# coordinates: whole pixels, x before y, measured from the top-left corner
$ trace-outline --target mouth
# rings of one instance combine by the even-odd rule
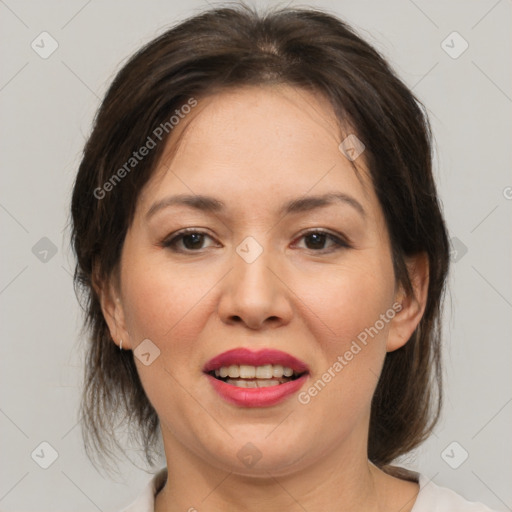
[[[279,365],[274,365],[268,364],[259,366],[243,365],[237,365],[223,366],[218,369],[207,372],[211,376],[226,383],[237,387],[248,388],[256,388],[278,386],[290,382],[299,378],[308,372],[295,372],[292,368]]]
[[[246,388],[258,388],[280,386],[298,379],[310,372],[307,365],[291,355],[281,351],[270,349],[255,351],[242,348],[225,352],[213,358],[205,365],[203,372],[218,380],[235,387]]]

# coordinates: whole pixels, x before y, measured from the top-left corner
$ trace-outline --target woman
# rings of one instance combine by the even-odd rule
[[[314,9],[284,9],[261,15],[241,6],[207,11],[176,26],[140,50],[117,75],[100,108],[79,169],[72,200],[73,242],[77,258],[76,284],[85,295],[90,341],[82,406],[87,444],[101,455],[110,455],[119,444],[114,427],[123,419],[140,442],[151,465],[160,433],[167,463],[128,511],[226,510],[479,511],[489,510],[390,463],[428,438],[438,418],[441,403],[440,334],[439,318],[449,258],[447,235],[432,175],[429,124],[419,103],[377,52],[338,19]]]

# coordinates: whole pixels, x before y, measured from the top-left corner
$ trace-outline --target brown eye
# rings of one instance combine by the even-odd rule
[[[199,233],[193,233],[191,234],[186,234],[181,236],[181,239],[185,248],[191,250],[196,249],[200,249],[204,241],[204,235]]]
[[[212,239],[207,233],[192,229],[182,231],[163,242],[162,246],[177,252],[198,252],[202,249],[204,249],[203,244],[207,238]]]
[[[305,240],[306,249],[316,252],[330,252],[339,248],[346,248],[350,245],[340,238],[330,233],[319,230],[314,231],[311,231],[302,235],[301,238]],[[331,242],[331,247],[324,247],[327,242]]]
[[[325,249],[323,247],[328,239],[327,235],[323,233],[312,233],[305,236],[306,245],[308,249]],[[309,239],[310,244],[307,243]]]

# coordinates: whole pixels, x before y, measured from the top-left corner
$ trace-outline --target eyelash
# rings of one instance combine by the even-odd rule
[[[160,245],[165,248],[171,249],[173,252],[186,254],[197,253],[201,253],[203,250],[177,249],[176,244],[186,236],[192,234],[204,235],[210,238],[212,238],[208,233],[194,228],[186,228],[176,233],[175,233],[161,243]],[[345,238],[336,236],[328,231],[318,229],[312,229],[302,234],[299,238],[299,240],[312,234],[319,234],[324,235],[335,244],[334,249],[326,250],[305,249],[315,253],[326,254],[331,253],[338,250],[350,248],[351,246]]]

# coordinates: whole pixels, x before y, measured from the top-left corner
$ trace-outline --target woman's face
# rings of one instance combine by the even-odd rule
[[[202,100],[173,130],[184,135],[175,157],[169,157],[174,137],[157,170],[140,195],[134,221],[127,234],[121,257],[120,280],[111,328],[115,340],[123,339],[123,347],[135,350],[137,368],[148,397],[159,415],[166,452],[184,450],[214,467],[245,474],[283,474],[308,466],[337,451],[366,453],[370,405],[386,352],[398,348],[408,339],[416,323],[401,321],[404,311],[398,313],[401,290],[396,286],[386,225],[364,163],[364,152],[355,160],[360,177],[338,145],[350,132],[341,137],[330,104],[321,97],[297,88],[268,86],[234,89]],[[288,363],[273,353],[260,360],[242,359],[250,376],[253,367],[247,362],[276,363],[269,369],[279,377],[268,379],[269,368],[257,370],[264,379],[255,382],[259,388],[242,388],[243,383],[224,383],[204,372],[214,357],[240,347],[255,352],[265,349],[279,350],[307,365],[307,372],[294,384],[288,383],[277,363]],[[205,208],[169,201],[179,195],[211,197],[223,208]],[[231,377],[237,382],[237,354],[223,365],[233,365]],[[339,194],[329,201],[311,200],[327,194]],[[184,228],[196,232],[171,241]],[[298,201],[293,209],[285,210],[290,201]],[[276,390],[285,385],[287,394]]]

